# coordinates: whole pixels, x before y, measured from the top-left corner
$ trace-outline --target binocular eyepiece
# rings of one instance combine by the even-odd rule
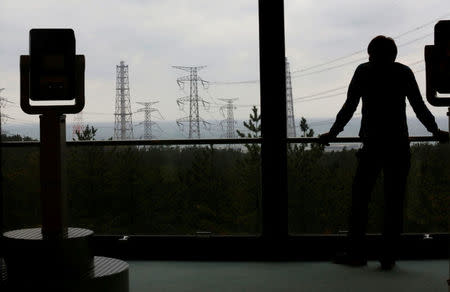
[[[83,55],[76,55],[75,50],[76,43],[73,29],[32,29],[30,32],[29,56],[21,56],[20,64],[21,76],[21,106],[24,111],[29,114],[41,114],[50,112],[65,113],[78,113],[84,108],[84,80],[85,60]],[[74,105],[63,105],[59,104],[51,105],[31,105],[30,100],[35,102],[50,101],[67,101],[74,100]]]

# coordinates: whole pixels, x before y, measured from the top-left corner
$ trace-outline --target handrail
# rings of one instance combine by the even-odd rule
[[[178,139],[156,140],[113,140],[91,141],[67,141],[67,146],[142,146],[185,145],[209,145],[218,144],[222,145],[233,144],[261,144],[264,138],[238,138],[236,139]],[[40,141],[27,141],[13,142],[5,141],[0,143],[0,147],[31,147],[40,145]],[[287,138],[285,143],[318,143],[319,139],[316,137],[302,137],[298,138]],[[363,141],[358,137],[339,137],[330,141],[330,143],[360,143]],[[413,136],[408,138],[410,142],[437,142],[438,140],[433,136]]]
[[[361,143],[362,139],[359,137],[339,137],[337,138],[333,139],[329,142],[331,143]],[[317,143],[319,142],[319,138],[315,137],[316,138],[306,137],[302,137],[300,138],[287,138],[287,143]],[[410,143],[411,142],[436,142],[439,140],[433,136],[412,136],[408,138]]]
[[[260,144],[263,140],[260,138],[241,138],[239,139],[178,139],[156,140],[112,140],[90,141],[67,141],[66,145],[69,146],[149,146],[172,145],[201,145],[224,144]],[[39,146],[41,142],[37,141],[22,141],[20,142],[4,142],[0,143],[0,146],[5,147],[24,147]]]

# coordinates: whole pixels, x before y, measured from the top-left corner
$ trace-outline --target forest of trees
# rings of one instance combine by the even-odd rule
[[[245,145],[245,149],[222,146],[187,147],[159,146],[146,147],[72,146],[67,147],[68,193],[70,216],[70,225],[92,229],[98,234],[194,234],[200,231],[206,231],[215,234],[256,234],[260,232],[261,200],[261,187],[259,145]],[[327,152],[319,145],[296,144],[288,146],[289,231],[294,234],[312,233],[329,234],[347,230],[347,216],[350,204],[350,188],[356,165],[355,150],[344,150],[336,152]],[[412,165],[409,177],[405,216],[405,232],[448,232],[449,181],[450,149],[448,144],[421,144],[412,146]],[[39,179],[39,148],[35,147],[4,148],[2,165],[6,230],[40,225]],[[382,185],[380,179],[373,194],[370,213],[369,232],[381,232],[382,206]],[[259,136],[260,132],[258,114],[255,110],[247,124],[251,137]],[[88,127],[77,138],[81,140],[95,140],[95,129]],[[302,120],[302,136],[314,136],[314,131]]]

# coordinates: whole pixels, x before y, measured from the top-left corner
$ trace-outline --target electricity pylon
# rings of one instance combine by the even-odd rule
[[[72,131],[72,139],[76,139],[77,137],[77,132],[80,133],[82,132],[84,127],[83,118],[83,113],[81,112],[74,116]]]
[[[156,102],[138,102],[136,103],[144,106],[144,107],[137,110],[137,112],[143,112],[144,114],[144,121],[138,124],[139,125],[143,124],[144,126],[144,139],[146,140],[150,140],[154,138],[153,132],[152,129],[153,126],[160,127],[153,121],[152,120],[152,114],[153,112],[157,112],[163,120],[163,118],[161,114],[157,108],[151,107],[155,104],[159,103],[159,101],[154,101]]]
[[[293,98],[292,89],[291,77],[290,66],[288,61],[286,57],[286,99],[287,121],[287,137],[296,137],[295,117],[294,116]]]
[[[3,111],[6,104],[7,103],[12,103],[5,98],[1,96],[0,97],[0,135],[2,132],[2,124],[3,124],[7,121],[5,120],[12,118],[10,117],[3,112],[5,111]],[[0,88],[0,94],[2,91],[6,88]]]
[[[125,65],[124,61],[121,61],[119,65],[116,66],[116,94],[115,113],[114,140],[122,140],[133,139],[133,131],[132,116],[130,99],[129,82],[128,65]]]
[[[181,109],[185,103],[189,103],[189,116],[181,118],[176,120],[178,127],[183,127],[184,123],[188,123],[189,131],[189,139],[201,137],[200,130],[200,122],[206,127],[208,123],[201,118],[199,114],[199,103],[202,103],[203,107],[206,109],[209,103],[203,99],[198,95],[198,82],[201,82],[202,86],[206,89],[208,83],[200,77],[198,75],[198,71],[206,67],[206,66],[193,67],[173,66],[173,68],[189,72],[189,75],[182,77],[178,78],[177,81],[178,84],[183,90],[184,86],[184,82],[189,82],[189,86],[190,92],[189,96],[187,96],[177,99],[177,104]]]
[[[0,96],[0,128],[1,130],[1,125],[3,122],[3,111],[4,105],[6,101],[6,99]],[[0,88],[0,94],[4,89],[6,88]]]
[[[236,138],[235,129],[235,125],[236,123],[234,119],[234,109],[236,109],[236,106],[232,103],[238,99],[236,98],[232,99],[217,99],[226,102],[226,104],[221,106],[220,110],[222,114],[226,119],[223,120],[219,123],[222,127],[222,129],[226,129],[224,137],[230,139]],[[225,111],[226,109],[226,113],[225,115]]]
[[[4,104],[6,100],[6,99],[0,96],[0,139],[1,141],[2,127],[2,123],[4,122],[3,111]],[[0,94],[4,89],[6,88],[0,88]]]

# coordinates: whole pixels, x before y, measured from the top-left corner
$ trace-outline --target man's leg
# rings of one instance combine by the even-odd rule
[[[384,188],[385,200],[384,217],[383,240],[381,255],[380,260],[383,269],[390,269],[393,267],[398,256],[398,246],[401,233],[403,229],[404,209],[404,201],[406,188],[407,178],[410,166],[410,153],[408,149],[397,153],[388,160],[384,169]]]
[[[380,161],[374,153],[367,152],[364,148],[357,153],[358,163],[357,168],[352,187],[352,198],[349,224],[348,245],[347,255],[348,259],[343,259],[342,261],[336,260],[337,263],[350,264],[359,265],[358,263],[362,264],[366,261],[365,242],[365,236],[368,217],[368,206],[371,193],[381,168]],[[344,261],[349,261],[348,263]]]

